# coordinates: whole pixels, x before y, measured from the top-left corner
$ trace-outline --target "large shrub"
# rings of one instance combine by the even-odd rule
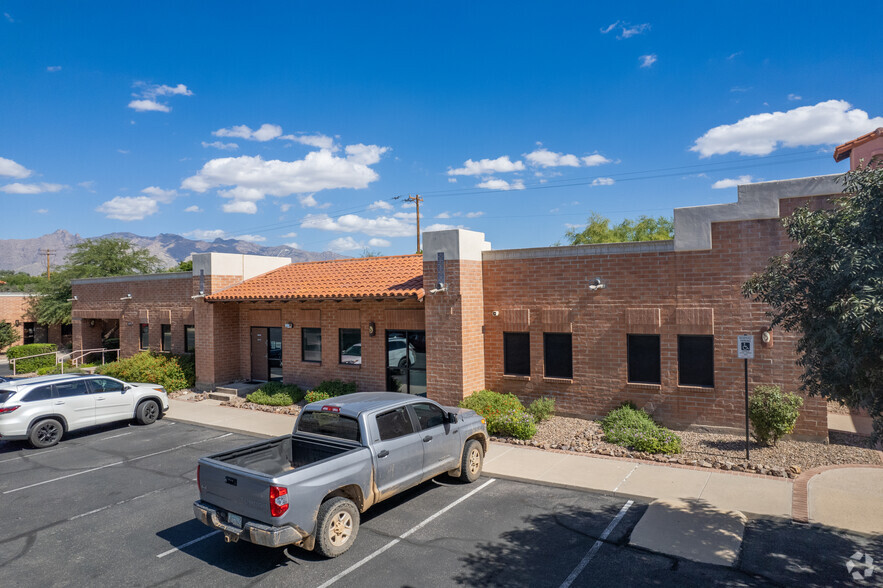
[[[267,382],[250,394],[245,399],[252,403],[273,406],[288,406],[296,403],[303,399],[304,395],[304,391],[297,386],[292,384],[283,384],[279,382]]]
[[[537,423],[547,420],[554,415],[555,407],[555,399],[547,397],[543,397],[533,401],[527,408],[528,411]]]
[[[10,347],[7,351],[7,356],[9,359],[25,357],[41,354],[56,352],[57,348],[56,344],[29,344]],[[56,361],[56,356],[51,354],[22,360],[16,362],[16,373],[26,373],[37,372],[40,368],[51,367],[55,365]]]
[[[637,451],[649,453],[662,453],[669,454],[681,452],[681,440],[679,436],[665,427],[661,427],[653,421],[649,414],[642,410],[635,408],[633,404],[627,403],[610,412],[600,423],[607,442],[622,446]]]
[[[21,338],[16,329],[9,323],[4,320],[0,320],[0,351],[6,347],[11,345]]]
[[[344,382],[340,380],[327,380],[322,382],[314,388],[314,391],[319,393],[326,394],[330,397],[340,396],[357,392],[357,384],[354,382]]]
[[[503,394],[487,390],[481,390],[474,393],[459,403],[460,407],[473,410],[485,418],[488,432],[490,434],[510,436],[520,439],[531,439],[536,433],[536,426],[533,416],[525,411],[524,407],[518,398],[511,393]]]
[[[191,356],[181,356],[148,352],[143,352],[131,357],[107,364],[98,368],[95,373],[107,375],[129,382],[136,382],[153,383],[161,385],[168,391],[175,391],[194,386],[195,374],[187,361],[193,361]]]
[[[756,387],[749,400],[749,416],[754,432],[754,436],[758,443],[764,445],[775,445],[781,436],[793,432],[803,401],[801,397],[791,393],[783,394],[778,386],[761,385]]]
[[[325,393],[320,392],[316,391],[308,391],[305,396],[305,401],[307,404],[315,402],[322,400],[328,400],[331,396]]]

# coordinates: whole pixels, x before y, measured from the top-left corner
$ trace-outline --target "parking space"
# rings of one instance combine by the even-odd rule
[[[246,543],[227,544],[221,535],[193,520],[191,505],[196,496],[195,467],[198,456],[246,444],[252,437],[164,420],[148,427],[123,425],[98,429],[68,439],[48,450],[30,450],[20,444],[0,443],[0,563],[4,576],[27,579],[22,585],[144,585],[177,584],[341,586],[568,586],[636,584],[687,585],[717,583],[764,585],[770,568],[779,564],[768,556],[774,544],[747,550],[739,569],[732,570],[680,561],[628,546],[629,535],[647,507],[644,503],[584,492],[487,478],[466,486],[441,477],[388,500],[364,513],[357,541],[351,550],[335,560],[325,560],[297,548],[271,550]],[[759,544],[775,540],[776,528],[749,533]],[[772,574],[780,582],[789,576]]]

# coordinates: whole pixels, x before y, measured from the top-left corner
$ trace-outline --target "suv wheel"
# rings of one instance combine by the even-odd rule
[[[148,425],[154,423],[159,417],[160,410],[158,404],[153,400],[147,400],[138,405],[136,412],[136,419],[139,424],[144,425]]]
[[[36,448],[46,448],[57,444],[63,436],[63,428],[60,422],[54,419],[45,419],[35,424],[32,428],[29,434],[29,441],[32,446]]]

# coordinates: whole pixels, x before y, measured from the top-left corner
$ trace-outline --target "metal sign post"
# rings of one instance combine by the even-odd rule
[[[749,404],[748,381],[748,359],[754,359],[754,337],[751,335],[741,335],[737,337],[737,355],[744,360],[745,403],[745,440],[746,460],[750,461],[749,420]]]

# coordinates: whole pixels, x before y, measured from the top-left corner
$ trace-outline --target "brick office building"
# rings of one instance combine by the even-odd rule
[[[0,321],[4,321],[12,325],[20,338],[12,345],[17,345],[37,343],[55,343],[61,346],[69,346],[72,342],[72,331],[70,325],[47,325],[37,322],[30,314],[30,305],[33,295],[28,293],[16,292],[0,292]]]
[[[675,239],[668,241],[494,250],[481,233],[459,230],[424,233],[424,254],[291,264],[289,259],[219,254],[194,254],[194,273],[74,281],[74,348],[94,344],[97,321],[118,321],[123,356],[144,349],[195,352],[198,387],[207,388],[237,380],[277,379],[307,387],[333,377],[358,383],[361,390],[384,389],[423,394],[450,405],[481,388],[514,393],[524,401],[552,395],[561,414],[599,417],[627,399],[649,409],[662,423],[676,427],[702,426],[736,429],[744,424],[743,361],[737,358],[736,336],[754,335],[757,355],[750,363],[749,385],[777,384],[789,391],[798,389],[801,370],[796,364],[796,335],[769,329],[764,306],[743,298],[741,283],[791,246],[780,221],[801,206],[823,207],[842,190],[841,176],[833,175],[739,186],[737,203],[674,209]],[[826,404],[821,398],[807,398],[795,434],[820,440],[827,436]],[[837,150],[842,160],[850,151]]]

